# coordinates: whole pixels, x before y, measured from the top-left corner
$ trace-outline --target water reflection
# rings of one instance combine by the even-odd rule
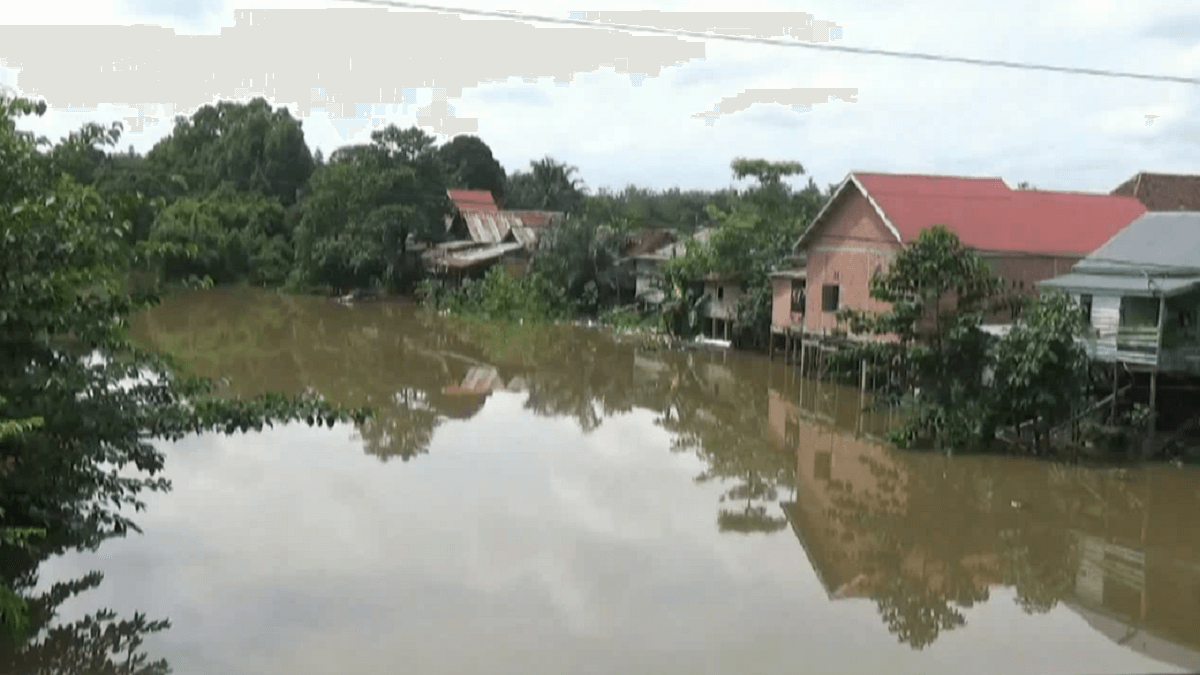
[[[781,505],[831,601],[866,597],[874,602],[884,622],[900,641],[920,650],[946,632],[966,626],[965,610],[985,601],[996,587],[1012,587],[1016,602],[1029,614],[1046,613],[1062,603],[1117,642],[1161,661],[1200,671],[1200,530],[1194,522],[1200,510],[1200,476],[1195,471],[1172,468],[1094,469],[993,457],[957,457],[888,451],[879,439],[889,426],[885,414],[862,413],[859,393],[829,384],[790,381],[786,376],[775,380],[768,396],[773,437],[796,452],[796,498]]]
[[[1002,459],[893,453],[879,440],[889,425],[886,414],[862,415],[863,399],[854,390],[798,381],[780,363],[733,353],[659,351],[617,342],[597,331],[569,328],[511,328],[445,321],[408,305],[334,303],[231,288],[177,298],[134,321],[139,340],[174,353],[198,374],[226,377],[230,394],[311,389],[347,405],[374,405],[379,416],[353,429],[292,426],[234,437],[192,437],[171,448],[167,468],[175,488],[137,517],[147,534],[106,544],[103,557],[65,556],[43,567],[46,578],[71,578],[100,565],[108,581],[94,592],[118,609],[171,617],[173,629],[147,638],[148,652],[166,655],[177,672],[308,673],[329,672],[612,673],[772,672],[802,666],[819,673],[883,669],[896,673],[982,672],[1164,672],[1162,663],[1187,664],[1198,649],[1200,530],[1192,523],[1200,501],[1196,472],[1086,470]]]

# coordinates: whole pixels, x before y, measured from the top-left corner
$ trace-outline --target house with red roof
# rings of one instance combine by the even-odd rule
[[[1037,283],[1068,271],[1076,262],[1096,250],[1146,211],[1145,205],[1130,196],[1011,189],[1001,178],[962,177],[850,172],[796,244],[796,253],[804,256],[803,294],[787,292],[785,283],[778,281],[772,323],[783,318],[792,323],[794,297],[803,297],[802,332],[826,335],[839,327],[834,313],[844,308],[886,312],[886,305],[868,297],[871,276],[885,270],[896,253],[916,239],[921,231],[940,222],[956,233],[966,246],[980,254],[1017,292],[1036,293]]]
[[[561,213],[535,211],[507,211],[499,209],[489,191],[479,190],[452,189],[447,191],[451,207],[445,219],[446,241],[428,250],[425,255],[425,261],[437,277],[450,285],[456,285],[466,278],[478,278],[492,265],[502,263],[511,274],[519,275],[526,269],[540,233],[557,221]]]

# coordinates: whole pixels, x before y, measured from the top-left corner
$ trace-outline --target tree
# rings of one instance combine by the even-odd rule
[[[505,207],[511,209],[530,209],[559,211],[574,215],[581,211],[586,194],[583,181],[575,177],[578,168],[555,160],[549,155],[542,159],[531,161],[529,172],[516,172],[507,179]]]
[[[1066,294],[1052,293],[1027,300],[1017,323],[998,342],[995,358],[995,424],[1015,427],[1029,420],[1038,420],[1039,437],[1045,438],[1051,428],[1061,421],[1067,420],[1087,394],[1088,383],[1087,354],[1076,339],[1085,333],[1086,324],[1077,304]]]
[[[125,290],[124,273],[170,248],[146,243],[132,248],[125,239],[130,223],[121,221],[94,188],[81,186],[68,175],[53,178],[38,168],[44,157],[37,149],[48,143],[16,130],[15,117],[45,111],[21,99],[0,101],[0,193],[0,229],[4,238],[0,256],[0,370],[0,420],[21,422],[19,429],[8,423],[0,447],[6,470],[0,477],[0,511],[6,536],[0,544],[0,554],[20,545],[34,563],[70,548],[93,548],[106,539],[138,528],[120,509],[128,504],[140,509],[143,490],[169,490],[169,483],[160,476],[166,457],[150,441],[179,439],[187,434],[214,431],[229,433],[293,419],[323,420],[328,423],[366,413],[335,408],[315,397],[271,395],[232,401],[214,397],[212,383],[176,372],[168,360],[135,346],[127,337],[128,316],[153,302],[155,298],[131,295]],[[8,612],[23,610],[10,598],[21,572],[4,569],[0,587],[8,590],[3,624],[11,631],[15,625]],[[43,532],[37,539],[14,539],[11,533]]]
[[[329,163],[314,175],[302,209],[296,236],[297,277],[307,283],[329,285],[337,289],[382,285],[398,290],[413,279],[406,271],[408,238],[430,243],[444,237],[447,198],[444,170],[434,151],[434,139],[416,127],[403,131],[392,125],[372,133],[372,143],[339,148],[330,158]]]
[[[218,283],[248,281],[260,285],[276,285],[285,281],[292,265],[292,237],[285,224],[283,207],[274,199],[255,193],[237,192],[225,186],[204,197],[185,197],[165,208],[157,218],[150,235],[152,241],[195,245],[198,251],[189,255],[166,255],[162,261],[162,278],[170,280],[179,280],[191,277],[208,277]]]
[[[734,337],[743,345],[762,345],[769,335],[772,292],[768,275],[789,254],[796,240],[804,230],[823,202],[820,192],[812,182],[802,191],[795,194],[783,180],[786,176],[802,174],[804,170],[798,162],[773,162],[738,158],[731,163],[731,169],[738,180],[753,176],[759,183],[735,200],[731,210],[723,211],[711,205],[708,218],[716,224],[706,242],[690,243],[681,265],[694,280],[710,273],[731,277],[741,286],[742,294],[738,304],[739,334]]]
[[[537,250],[531,268],[552,284],[564,290],[576,303],[576,309],[593,315],[619,295],[619,270],[616,263],[626,239],[618,233],[587,218],[574,218],[561,223],[543,233],[537,244]]]
[[[923,438],[951,447],[961,447],[984,436],[989,402],[983,376],[989,364],[990,337],[980,329],[984,318],[1008,302],[1002,280],[978,254],[966,248],[952,231],[940,224],[923,230],[918,238],[897,255],[886,270],[871,279],[870,298],[889,304],[887,312],[873,313],[850,309],[839,311],[838,318],[854,333],[897,337],[897,343],[868,345],[862,349],[903,363],[908,378],[880,392],[880,400],[895,404],[910,391],[916,391],[914,411],[893,438],[900,444]]]
[[[485,142],[476,135],[458,135],[438,149],[438,156],[447,168],[450,176],[448,182],[451,187],[474,190],[486,190],[490,192],[497,203],[504,203],[506,176],[505,171]]]
[[[296,202],[298,191],[308,180],[314,168],[314,160],[305,141],[300,121],[292,117],[285,107],[274,111],[264,98],[257,98],[247,103],[227,102],[203,106],[189,118],[177,117],[172,134],[155,145],[147,157],[158,170],[183,177],[192,192],[206,193],[226,183],[240,191],[254,191],[277,199],[286,206]]]

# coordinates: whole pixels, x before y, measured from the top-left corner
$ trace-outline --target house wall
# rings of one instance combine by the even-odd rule
[[[659,285],[658,265],[655,261],[641,260],[636,260],[635,271],[636,278],[635,283],[635,295],[640,299],[653,304],[657,304],[663,300],[664,294]]]
[[[1029,296],[1037,295],[1037,283],[1069,272],[1073,265],[1080,260],[1083,256],[1041,255],[1021,253],[1004,253],[982,252],[980,255],[1007,284],[1010,291],[1018,295]],[[986,323],[1006,324],[1014,321],[1011,312],[1003,311],[988,317]]]
[[[823,286],[834,285],[839,287],[839,308],[852,308],[869,311],[886,311],[888,305],[869,298],[869,283],[874,271],[885,269],[894,255],[900,250],[900,245],[866,198],[853,185],[849,185],[830,219],[807,244],[807,295],[804,321],[805,331],[826,332],[838,327],[833,313],[823,311]]]
[[[796,280],[789,278],[772,278],[773,291],[772,302],[772,327],[780,329],[803,326],[804,313],[791,312],[791,301],[792,285]]]
[[[705,285],[705,294],[710,296],[706,316],[725,320],[733,320],[737,318],[737,304],[741,294],[740,286],[733,282],[723,281],[716,282],[708,281]],[[723,289],[722,299],[718,300],[718,289]]]

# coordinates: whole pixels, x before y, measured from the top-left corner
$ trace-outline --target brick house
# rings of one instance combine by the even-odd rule
[[[1147,210],[1135,197],[1011,189],[999,178],[956,177],[852,172],[846,177],[796,245],[796,252],[805,255],[806,293],[803,322],[805,333],[828,334],[837,328],[835,312],[843,308],[886,312],[886,305],[868,297],[871,276],[886,269],[893,256],[928,227],[940,222],[956,233],[966,246],[978,252],[1017,292],[1036,293],[1036,283],[1066,272],[1080,259],[1094,251]],[[793,313],[790,307],[774,308],[773,314],[782,317]],[[778,293],[774,302],[790,304],[791,294]],[[1004,318],[996,317],[996,323],[1006,323]]]
[[[1143,204],[1148,211],[1156,212],[1167,211],[1200,211],[1200,175],[1161,174],[1142,172],[1132,177],[1113,190],[1111,194],[1136,198]]]

